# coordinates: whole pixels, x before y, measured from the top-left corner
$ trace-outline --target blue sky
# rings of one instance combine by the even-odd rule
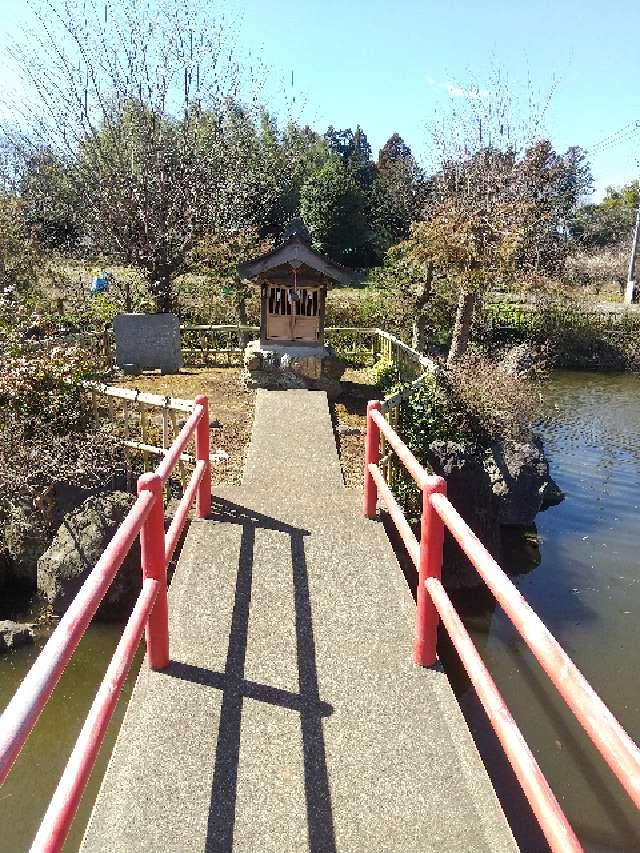
[[[515,89],[526,95],[528,78],[541,101],[552,91],[544,130],[559,151],[575,143],[587,148],[640,117],[640,2],[629,0],[555,0],[460,2],[456,0],[400,0],[394,3],[383,0],[325,0],[321,2],[252,1],[243,4],[246,40],[261,47],[266,61],[280,67],[285,75],[293,70],[295,87],[307,96],[306,114],[314,125],[350,126],[361,123],[375,152],[396,129],[417,152],[426,155],[429,145],[428,125],[443,108],[443,100],[449,99],[448,85],[462,89],[475,85],[481,88],[496,67],[504,70]],[[619,184],[640,175],[640,126],[633,137],[592,155],[592,167],[598,196],[607,184]]]
[[[294,115],[322,131],[329,124],[339,127],[362,125],[375,153],[393,131],[398,131],[420,157],[428,158],[430,147],[429,124],[473,85],[482,89],[497,68],[504,72],[523,101],[530,89],[541,102],[552,92],[545,120],[545,132],[559,151],[574,143],[588,148],[640,118],[640,3],[629,0],[555,0],[461,2],[438,0],[340,0],[247,0],[240,2],[227,1],[226,8],[238,23],[241,44],[259,54],[272,73],[267,93],[276,110],[281,112],[282,92],[295,96]],[[640,127],[590,156],[598,198],[607,184],[620,184],[640,175]],[[0,47],[26,12],[15,0],[0,0]],[[6,88],[15,82],[5,62],[0,65],[0,88]],[[221,5],[211,2],[212,11]]]

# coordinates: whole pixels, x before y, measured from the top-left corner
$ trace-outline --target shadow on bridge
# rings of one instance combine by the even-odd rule
[[[228,651],[224,673],[173,661],[165,671],[167,675],[205,685],[223,691],[205,851],[209,853],[232,853],[238,781],[243,701],[250,698],[300,713],[309,853],[334,853],[336,849],[333,814],[328,775],[322,719],[333,712],[332,706],[320,700],[304,538],[308,532],[223,499],[215,497],[210,520],[242,525],[242,532]],[[296,644],[299,692],[295,693],[245,679],[245,669],[256,532],[258,528],[278,531],[290,535],[294,593]],[[268,796],[268,780],[265,780],[265,796]]]

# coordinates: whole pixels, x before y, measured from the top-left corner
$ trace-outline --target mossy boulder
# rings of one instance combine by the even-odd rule
[[[61,615],[67,610],[73,599],[113,537],[135,501],[134,496],[123,492],[114,492],[107,494],[90,496],[76,509],[65,516],[50,546],[38,561],[37,572],[37,587],[39,592],[49,600],[54,614]],[[128,615],[141,589],[141,569],[139,545],[137,539],[106,593],[98,612],[97,617],[104,620],[116,620]]]

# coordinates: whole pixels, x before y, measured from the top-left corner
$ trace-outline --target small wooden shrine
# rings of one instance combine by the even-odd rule
[[[324,346],[325,306],[327,291],[336,285],[346,283],[350,277],[349,271],[309,247],[310,237],[301,219],[292,221],[285,232],[284,241],[272,251],[238,267],[240,277],[251,280],[260,286],[261,303],[260,340],[261,345],[278,344],[291,344],[297,346]]]
[[[246,388],[288,389],[303,388],[325,391],[333,400],[340,392],[340,379],[346,366],[324,340],[326,295],[329,289],[349,281],[351,272],[309,248],[310,238],[302,220],[296,219],[290,223],[279,246],[270,252],[238,267],[239,277],[251,280],[260,287],[261,304],[260,339],[250,342],[244,351],[244,368],[239,379]]]

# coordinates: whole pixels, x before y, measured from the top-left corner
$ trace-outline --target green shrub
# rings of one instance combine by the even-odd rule
[[[436,441],[454,441],[476,447],[484,435],[484,431],[476,416],[459,396],[444,377],[439,376],[430,378],[420,390],[403,403],[401,411],[401,432],[403,439],[422,464],[426,463],[426,453],[429,443]]]
[[[372,328],[381,327],[387,330],[392,331],[388,318],[388,307],[385,294],[370,288],[335,288],[327,295],[326,314],[326,325],[330,327],[335,326],[365,328]]]
[[[371,383],[377,386],[385,396],[390,394],[399,386],[399,376],[397,367],[392,361],[387,358],[381,357],[370,369],[369,374]]]

